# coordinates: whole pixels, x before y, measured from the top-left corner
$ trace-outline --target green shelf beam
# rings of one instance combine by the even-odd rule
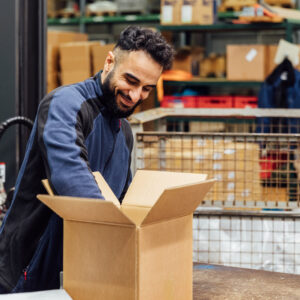
[[[237,30],[250,30],[273,29],[285,29],[289,26],[300,28],[300,23],[292,21],[286,21],[282,23],[266,23],[240,24],[218,23],[210,25],[157,25],[158,29],[162,31],[195,31],[223,31],[228,30],[232,31]]]
[[[134,15],[112,16],[100,16],[72,18],[48,18],[48,25],[78,25],[81,23],[88,24],[111,23],[143,23],[154,22],[156,23],[160,21],[160,15],[158,14],[152,14],[150,15]]]
[[[164,81],[164,85],[171,86],[183,86],[183,87],[187,86],[191,87],[206,86],[229,86],[234,87],[252,87],[256,86],[258,87],[263,83],[260,81],[231,81],[224,79],[225,80],[214,79],[210,80],[208,79],[204,79],[202,80],[181,81]]]
[[[104,16],[84,17],[82,22],[88,24],[93,23],[128,23],[143,22],[141,23],[150,22],[155,22],[155,23],[160,21],[160,15],[156,14],[158,15],[134,15],[114,16]]]
[[[47,23],[47,24],[51,26],[58,25],[79,25],[80,23],[80,18],[78,17],[74,18],[48,18]]]

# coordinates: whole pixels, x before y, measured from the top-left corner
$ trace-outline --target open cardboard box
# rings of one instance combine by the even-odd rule
[[[137,171],[121,205],[101,175],[96,173],[95,178],[106,200],[89,199],[48,195],[38,195],[37,197],[64,219],[64,241],[63,284],[64,288],[74,300],[120,300],[167,300],[171,299],[186,300],[192,299],[192,280],[193,264],[192,260],[193,244],[192,225],[193,213],[215,181],[206,179],[206,175],[186,173],[178,173],[155,171]]]

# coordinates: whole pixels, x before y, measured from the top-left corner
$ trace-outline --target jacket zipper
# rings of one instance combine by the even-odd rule
[[[109,157],[108,158],[105,164],[103,171],[105,171],[107,166],[111,159],[113,155],[115,147],[116,141],[116,136],[117,134],[112,130],[113,139],[114,139],[113,143],[113,147]]]

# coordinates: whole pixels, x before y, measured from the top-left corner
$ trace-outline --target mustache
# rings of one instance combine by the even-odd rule
[[[130,96],[126,95],[121,91],[120,90],[116,92],[118,93],[116,94],[119,94],[126,99],[131,102],[133,102]],[[142,100],[143,99],[139,99],[138,102],[141,102]]]

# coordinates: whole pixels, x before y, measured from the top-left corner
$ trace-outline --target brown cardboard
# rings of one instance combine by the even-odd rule
[[[200,25],[198,24],[206,25],[213,24],[214,22],[214,5],[213,0],[183,0],[183,3],[181,7],[181,24],[191,24]]]
[[[193,212],[212,185],[214,180],[204,181],[205,175],[198,174],[151,171],[138,171],[121,205],[114,205],[115,197],[100,174],[95,177],[104,195],[108,197],[106,201],[95,199],[88,199],[69,197],[38,195],[38,198],[64,219],[64,288],[74,300],[96,300],[100,299],[113,300],[117,299],[128,300],[150,300],[157,299],[192,300],[192,226]]]
[[[244,80],[263,81],[267,74],[267,66],[266,45],[227,45],[227,57],[226,61],[227,69],[227,80]]]
[[[161,14],[160,23],[166,25],[177,25],[181,23],[180,17],[181,13],[181,8],[183,0],[161,0]]]
[[[74,68],[74,71],[63,71],[62,69],[61,76],[61,81],[62,85],[72,84],[78,82],[85,80],[91,76],[90,70],[75,70]]]
[[[101,70],[103,70],[106,57],[107,57],[109,51],[112,51],[115,45],[116,44],[109,44],[103,45],[99,42],[92,45],[91,44],[92,62],[92,69],[93,75]]]
[[[54,31],[48,30],[47,35],[47,65],[48,81],[47,79],[48,92],[59,86],[58,76],[59,66],[59,45],[63,43],[78,41],[87,41],[88,37],[87,34],[71,32],[58,31]],[[50,78],[55,78],[55,80],[51,80]]]

